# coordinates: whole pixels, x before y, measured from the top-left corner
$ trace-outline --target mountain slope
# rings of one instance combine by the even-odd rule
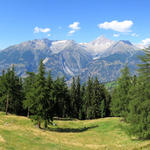
[[[132,55],[136,53],[137,49],[133,44],[128,41],[122,40],[120,41],[119,41],[110,46],[103,54],[102,56],[104,57],[109,56],[115,54],[119,54]]]
[[[120,70],[126,65],[124,64],[128,64],[128,66],[132,74],[136,74],[137,66],[137,64],[141,63],[138,57],[136,56],[141,55],[144,53],[140,50],[136,50],[138,49],[128,41],[119,41],[115,43],[110,47],[101,55],[88,64],[88,68],[84,69],[81,73],[82,80],[83,79],[88,79],[88,76],[96,76],[103,82],[113,81],[117,79],[120,75]]]
[[[56,77],[57,75],[61,76],[66,75],[64,76],[68,79],[71,78],[71,77],[79,74],[81,70],[81,69],[85,68],[87,64],[91,61],[92,61],[92,56],[88,53],[86,52],[84,48],[83,48],[79,45],[78,44],[73,42],[74,43],[70,44],[66,47],[60,52],[58,54],[52,55],[48,58],[48,60],[45,65],[46,65],[47,68],[52,70],[52,75]]]
[[[140,62],[136,55],[142,54],[142,52],[138,50],[133,44],[128,41],[121,41],[115,42],[105,38],[103,35],[95,40],[89,43],[79,44],[72,40],[52,41],[48,39],[34,40],[25,42],[12,46],[0,51],[0,71],[9,67],[13,64],[15,64],[17,74],[21,76],[25,76],[27,71],[37,72],[38,65],[41,59],[43,59],[43,63],[45,64],[47,72],[50,69],[54,78],[58,76],[65,76],[68,81],[74,76],[80,75],[83,82],[84,81],[88,80],[88,76],[98,76],[99,80],[104,82],[116,80],[116,79],[120,74],[120,70],[127,62],[132,73],[136,73],[136,64]]]
[[[20,75],[25,75],[26,70],[27,71],[32,71],[36,72],[40,59],[43,59],[43,61],[46,66],[47,70],[50,69],[52,70],[52,73],[54,77],[59,76],[57,75],[61,76],[65,75],[68,78],[73,76],[79,73],[81,69],[86,67],[86,64],[92,60],[92,56],[86,51],[84,47],[72,40],[58,41],[51,41],[47,39],[42,39],[44,40],[36,40],[24,42],[20,44],[12,46],[8,48],[1,51],[0,52],[0,68],[1,72],[4,69],[8,68],[10,65],[15,64],[17,72]]]

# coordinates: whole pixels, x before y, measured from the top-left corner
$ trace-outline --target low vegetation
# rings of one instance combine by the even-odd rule
[[[55,150],[86,150],[107,150],[105,149],[112,150],[124,150],[126,149],[131,150],[146,149],[150,148],[150,141],[146,140],[142,141],[128,136],[125,131],[127,124],[123,122],[120,118],[115,117],[111,118],[105,118],[90,120],[86,120],[82,121],[78,120],[54,120],[55,125],[49,125],[47,129],[41,129],[37,128],[31,120],[26,117],[11,115],[10,114],[6,116],[3,112],[0,112],[0,150],[29,150],[27,149],[34,150],[50,150],[48,149]]]

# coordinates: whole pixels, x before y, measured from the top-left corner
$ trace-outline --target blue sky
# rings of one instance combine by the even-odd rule
[[[35,39],[48,38],[52,40],[57,40],[72,39],[78,42],[88,42],[93,40],[97,38],[98,36],[103,35],[112,40],[129,40],[134,43],[138,43],[145,44],[150,43],[150,0],[1,0],[0,3],[0,50],[10,45],[19,43],[23,41],[31,40]]]

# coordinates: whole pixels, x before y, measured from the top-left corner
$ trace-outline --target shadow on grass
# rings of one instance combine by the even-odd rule
[[[139,147],[142,149],[150,149],[150,144],[146,144],[146,145]]]
[[[78,128],[58,128],[60,127],[56,128],[52,128],[48,127],[46,130],[54,132],[67,132],[65,133],[74,132],[75,133],[87,131],[87,130],[92,129],[98,127],[97,125],[88,127]]]
[[[76,120],[78,119],[72,118],[66,118],[54,117],[54,120],[67,121],[71,121]]]

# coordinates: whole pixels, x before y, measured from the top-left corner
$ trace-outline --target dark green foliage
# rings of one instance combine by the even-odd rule
[[[70,100],[68,88],[66,83],[64,79],[64,77],[62,78],[57,78],[55,82],[54,83],[54,102],[55,100],[54,105],[55,115],[59,117],[68,117],[70,114]]]
[[[30,109],[32,109],[33,103],[33,102],[35,99],[34,91],[34,87],[36,79],[36,75],[35,74],[31,72],[27,72],[27,75],[29,75],[25,78],[24,83],[25,98],[25,100],[23,101],[23,105],[26,110],[27,108],[27,115],[29,118],[30,113]]]
[[[144,56],[140,56],[142,63],[137,66],[139,66],[138,73],[139,71],[139,75],[138,78],[134,77],[133,84],[130,90],[130,97],[131,101],[129,104],[129,111],[127,116],[127,120],[130,124],[130,132],[131,134],[139,137],[140,138],[149,139],[150,137],[150,91],[149,93],[150,85],[150,46],[149,48],[145,50],[145,54]]]
[[[3,71],[2,76],[0,76],[0,108],[2,111],[6,111],[6,115],[9,111],[9,113],[22,114],[26,115],[37,123],[39,128],[40,128],[42,121],[46,128],[51,121],[53,121],[53,116],[62,117],[71,117],[81,119],[91,119],[109,116],[110,115],[109,104],[111,99],[109,93],[105,88],[103,84],[99,83],[98,79],[93,80],[90,76],[88,82],[81,85],[79,75],[77,78],[73,77],[73,81],[69,90],[64,77],[62,78],[57,77],[57,79],[53,80],[50,72],[46,76],[45,67],[41,59],[39,66],[37,74],[31,72],[27,72],[27,76],[23,80],[16,75],[13,67],[7,70],[7,72]]]
[[[51,75],[51,71],[50,73],[49,71],[48,76],[46,80],[46,103],[47,105],[45,109],[45,127],[47,127],[47,123],[50,123],[48,122],[53,121],[54,111],[54,98],[53,100],[54,90],[53,81]]]
[[[6,112],[7,115],[8,111],[10,113],[21,114],[23,109],[22,108],[22,103],[24,96],[23,90],[22,87],[22,80],[17,75],[16,77],[14,66],[10,69],[9,68],[5,74],[4,70],[0,79],[0,100],[1,110]]]
[[[132,82],[130,73],[128,68],[126,64],[125,67],[121,72],[122,73],[121,77],[118,80],[118,84],[116,88],[115,88],[113,93],[112,96],[112,100],[111,107],[112,115],[115,116],[125,116],[127,111],[128,111],[129,97],[128,98],[129,92],[129,90],[131,86]]]
[[[86,87],[84,83],[81,89],[81,108],[79,114],[81,119],[91,119],[105,117],[110,115],[109,104],[111,99],[109,94],[105,88],[103,84],[99,83],[98,79],[96,77],[94,81],[93,80],[90,76]]]
[[[138,77],[135,76],[131,77],[128,69],[126,65],[122,72],[122,76],[118,79],[118,83],[116,88],[114,90],[112,97],[111,107],[112,115],[115,116],[121,116],[123,117],[125,121],[129,123],[129,132],[130,134],[138,137],[144,139],[149,139],[150,137],[150,91],[149,93],[150,85],[150,47],[147,49],[143,51],[145,51],[145,55],[139,57],[142,63],[138,65],[139,69],[138,70]]]
[[[81,87],[81,93],[80,91],[81,95],[81,99],[80,106],[79,115],[79,119],[82,119],[80,120],[85,119],[85,111],[86,109],[84,103],[85,105],[86,96],[85,98],[85,94],[86,86],[84,82],[83,85]]]
[[[86,100],[85,98],[85,105],[84,103],[85,107],[85,114],[87,119],[89,119],[93,118],[92,114],[93,116],[92,112],[93,108],[92,110],[92,104],[93,90],[93,78],[92,80],[89,76],[89,81],[88,79],[85,93]]]
[[[71,116],[73,117],[77,117],[77,111],[76,98],[76,84],[75,77],[73,77],[73,79],[70,90],[71,106]]]
[[[46,85],[45,70],[44,63],[43,65],[42,61],[41,59],[38,71],[38,74],[36,76],[36,80],[34,86],[34,92],[33,90],[34,98],[35,98],[32,104],[32,107],[30,111],[34,114],[32,117],[32,118],[38,122],[39,127],[40,127],[40,123],[45,120],[45,110],[47,106],[46,91]]]
[[[81,107],[81,102],[82,104],[81,100],[82,102],[81,97],[81,90],[80,79],[78,75],[77,79],[76,83],[77,81],[76,85],[77,83],[76,88],[76,100],[77,114],[77,118],[79,118],[79,114],[82,108]]]
[[[97,78],[95,78],[95,80],[93,84],[93,99],[92,97],[93,105],[93,117],[95,118],[99,118],[103,116],[103,117],[106,116],[102,113],[105,113],[105,102],[106,102],[104,90],[104,86],[100,84]]]

